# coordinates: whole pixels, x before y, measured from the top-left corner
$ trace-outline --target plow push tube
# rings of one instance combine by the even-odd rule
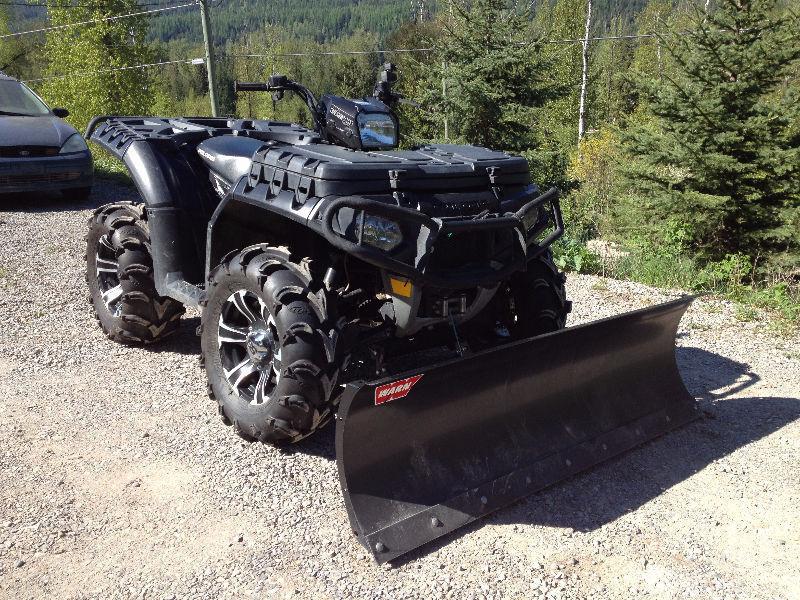
[[[698,416],[695,401],[683,385],[675,359],[675,337],[679,321],[693,299],[683,299],[525,340],[460,359],[448,361],[384,380],[349,386],[337,414],[336,451],[339,477],[351,525],[358,538],[379,563],[386,562],[517,500],[604,461],[690,421]]]

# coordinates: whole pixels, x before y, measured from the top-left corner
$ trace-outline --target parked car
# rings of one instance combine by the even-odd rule
[[[90,193],[93,181],[93,166],[91,154],[82,136],[70,125],[61,119],[70,114],[63,108],[50,109],[41,98],[23,83],[0,72],[0,193],[59,191],[68,199],[85,199]]]

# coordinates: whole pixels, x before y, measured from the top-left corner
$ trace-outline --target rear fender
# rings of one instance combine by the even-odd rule
[[[120,157],[127,169],[146,206],[151,239],[151,247],[156,285],[159,294],[168,295],[167,285],[169,281],[182,280],[197,284],[203,281],[203,259],[205,252],[205,232],[207,220],[213,210],[215,202],[208,183],[208,177],[199,160],[192,161],[186,152],[164,152],[148,141],[132,141]]]

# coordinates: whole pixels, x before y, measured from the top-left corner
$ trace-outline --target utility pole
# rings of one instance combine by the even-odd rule
[[[213,36],[210,18],[210,7],[207,0],[198,0],[200,7],[206,59],[209,92],[212,116],[218,117],[218,108],[216,92],[215,59],[213,45]]]
[[[585,34],[582,43],[582,80],[580,96],[579,111],[578,136],[579,143],[583,139],[585,131],[585,112],[586,96],[588,84],[588,65],[589,56],[588,52],[589,46],[589,40],[591,25],[592,0],[587,0],[587,12],[585,26]]]

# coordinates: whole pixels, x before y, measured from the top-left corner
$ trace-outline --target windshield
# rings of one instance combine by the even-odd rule
[[[48,115],[50,112],[47,106],[29,89],[23,84],[14,80],[0,80],[0,116],[5,115],[37,116]]]

